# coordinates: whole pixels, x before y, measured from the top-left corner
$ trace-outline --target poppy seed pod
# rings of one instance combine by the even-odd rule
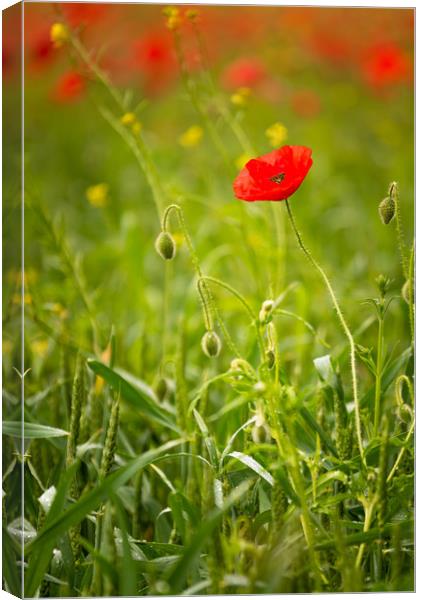
[[[378,208],[380,217],[383,224],[387,225],[391,221],[395,215],[395,211],[396,207],[395,202],[391,194],[389,196],[383,199],[380,203]]]
[[[221,342],[219,336],[213,331],[208,331],[203,335],[201,342],[201,346],[203,351],[206,356],[211,357],[215,357],[219,355],[221,348]]]
[[[163,231],[158,235],[156,240],[155,245],[156,250],[161,257],[165,260],[172,260],[176,253],[176,246],[173,238],[169,232]]]

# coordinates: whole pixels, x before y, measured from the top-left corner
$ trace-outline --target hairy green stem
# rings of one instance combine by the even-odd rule
[[[353,337],[344,317],[331,284],[324,270],[314,258],[304,244],[301,235],[298,230],[288,200],[285,200],[290,222],[296,236],[299,246],[313,266],[320,274],[327,288],[339,320],[342,327],[348,340],[350,351],[351,368],[354,408],[355,410],[355,418],[358,444],[362,462],[366,467],[362,438],[359,397],[358,394],[358,382],[356,368],[356,356],[355,343]]]
[[[374,430],[374,436],[377,435],[380,419],[381,399],[381,386],[382,380],[383,360],[384,322],[384,318],[382,314],[379,314],[378,321],[378,330],[377,353],[375,385]]]

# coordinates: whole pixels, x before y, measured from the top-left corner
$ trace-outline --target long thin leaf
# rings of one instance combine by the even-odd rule
[[[226,499],[221,508],[217,508],[213,510],[208,518],[200,526],[180,560],[178,560],[173,569],[168,580],[173,594],[179,594],[183,589],[188,574],[191,570],[199,557],[201,550],[205,543],[209,541],[211,534],[220,522],[224,513],[228,510],[247,492],[250,487],[250,482],[245,482],[234,489]]]
[[[35,423],[25,422],[23,425],[23,432],[22,429],[22,423],[18,421],[2,421],[2,432],[7,435],[19,438],[32,439],[37,439],[59,437],[67,436],[70,434],[66,431],[61,429]]]
[[[265,480],[272,486],[274,485],[274,480],[271,474],[259,463],[253,458],[243,453],[237,451],[234,451],[228,454],[228,456],[235,458],[241,462],[252,470]]]
[[[139,411],[140,413],[154,421],[159,423],[179,433],[181,432],[179,428],[176,424],[173,416],[154,401],[154,396],[148,393],[146,384],[143,386],[135,385],[133,379],[131,383],[114,370],[99,361],[93,360],[88,360],[87,364],[92,371],[97,375],[101,377],[110,385],[121,394],[121,397]]]
[[[59,495],[59,490],[57,493],[48,517],[53,513],[54,519],[47,519],[45,526],[34,540],[28,544],[25,550],[32,553],[31,561],[34,566],[29,565],[26,596],[33,596],[42,580],[43,572],[48,564],[55,541],[71,527],[77,524],[90,512],[96,508],[109,497],[110,493],[115,492],[140,470],[171,449],[186,441],[182,439],[168,442],[156,449],[151,450],[129,462],[124,466],[110,474],[105,480],[94,489],[81,497],[78,501],[60,515],[56,516],[55,506]]]

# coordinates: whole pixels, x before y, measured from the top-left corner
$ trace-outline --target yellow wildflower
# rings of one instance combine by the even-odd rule
[[[235,161],[235,165],[237,169],[242,169],[248,161],[252,159],[253,157],[250,155],[246,153],[242,153]]]
[[[172,31],[179,27],[181,20],[179,9],[174,7],[167,7],[163,9],[163,14],[167,17],[166,24],[167,28]]]
[[[108,201],[108,196],[109,186],[105,183],[101,183],[88,187],[86,191],[86,195],[87,199],[92,206],[99,208],[105,207]]]
[[[241,107],[246,105],[248,97],[250,96],[251,92],[250,88],[246,87],[241,87],[236,90],[236,92],[231,96],[230,100],[233,105]]]
[[[270,144],[274,147],[280,147],[287,138],[288,131],[286,127],[280,122],[276,122],[266,129],[266,136],[268,139]]]
[[[131,126],[136,123],[137,119],[136,120],[136,115],[132,112],[127,112],[120,119],[122,124],[126,126]]]
[[[49,344],[49,341],[46,339],[40,339],[38,340],[34,340],[31,344],[31,348],[33,353],[36,355],[40,356],[41,358],[45,356],[47,352]]]
[[[201,140],[203,136],[203,129],[197,125],[193,125],[186,130],[178,139],[180,145],[184,147],[193,147],[197,145]]]
[[[50,33],[50,38],[56,48],[60,47],[69,40],[69,33],[67,27],[62,23],[55,23],[51,26]]]

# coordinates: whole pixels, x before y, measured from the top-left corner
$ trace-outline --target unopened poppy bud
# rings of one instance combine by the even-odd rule
[[[258,444],[263,443],[269,443],[271,439],[270,431],[266,423],[258,424],[256,423],[251,432],[252,439],[254,443]]]
[[[274,301],[272,300],[265,300],[262,304],[259,313],[259,321],[262,323],[266,323],[270,321],[271,319],[270,314],[274,306]]]
[[[272,351],[274,350],[268,349],[265,354],[266,358],[266,363],[268,368],[270,369],[274,366],[275,360],[275,353]]]
[[[157,396],[160,401],[164,400],[168,390],[168,387],[167,382],[165,378],[160,378],[157,383],[155,387],[155,392]]]
[[[219,355],[221,348],[221,342],[219,336],[213,331],[208,331],[203,335],[201,342],[201,346],[203,351],[206,356],[211,357],[215,357]]]
[[[156,250],[161,257],[165,260],[172,260],[176,253],[176,246],[173,238],[169,232],[163,231],[158,235],[156,240],[155,245]]]
[[[404,284],[401,290],[401,293],[403,298],[407,304],[410,304],[411,299],[410,296],[410,284],[408,279]]]
[[[380,203],[378,208],[380,217],[383,223],[386,225],[391,221],[395,215],[395,210],[396,208],[395,201],[391,193],[389,196],[383,199]]]

